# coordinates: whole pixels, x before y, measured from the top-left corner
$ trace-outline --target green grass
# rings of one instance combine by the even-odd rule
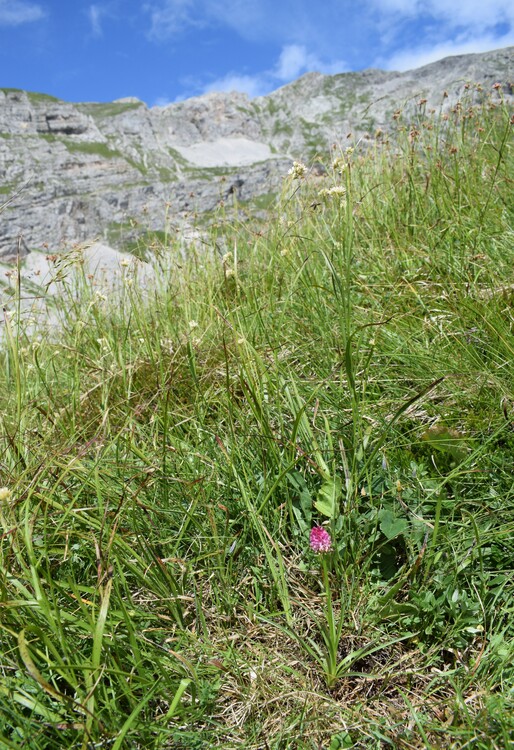
[[[110,148],[106,143],[100,142],[82,142],[78,141],[76,142],[68,139],[66,140],[62,139],[62,141],[68,150],[68,151],[81,153],[99,155],[106,159],[115,158],[124,158],[120,151]]]
[[[143,102],[116,102],[92,103],[83,103],[75,105],[81,111],[96,118],[103,119],[120,115],[132,110],[138,109],[145,106]]]
[[[60,140],[66,147],[70,153],[82,153],[86,154],[97,155],[105,159],[121,159],[125,161],[145,176],[147,170],[143,164],[137,162],[121,153],[118,149],[111,148],[108,144],[101,142],[87,142],[75,141],[60,138]]]
[[[0,393],[1,546],[0,551],[0,745],[6,748],[214,748],[507,748],[514,742],[514,489],[514,384],[513,159],[509,114],[499,105],[452,112],[448,120],[397,121],[394,139],[327,156],[327,178],[286,179],[283,194],[265,226],[241,221],[226,206],[200,249],[192,246],[186,258],[167,236],[162,239],[170,263],[160,272],[158,288],[146,297],[128,277],[120,300],[107,300],[87,283],[61,300],[62,329],[54,337],[28,335],[15,310],[4,325]],[[322,522],[331,535],[334,549],[322,559],[309,549],[309,530]],[[340,174],[329,167],[335,154],[347,164]],[[343,186],[347,192],[320,195],[320,189]]]
[[[43,93],[37,92],[27,92],[27,96],[32,103],[44,102],[45,103],[59,103],[63,101],[57,97]]]
[[[109,244],[115,247],[122,247],[123,251],[135,257],[145,261],[164,252],[168,241],[166,232],[159,230],[152,230],[144,229],[135,218],[131,217],[124,223],[120,223],[112,222],[107,229],[106,237]]]
[[[34,92],[27,92],[22,89],[1,87],[0,90],[7,94],[10,93],[14,93],[27,94],[27,96],[32,103],[45,102],[62,102],[62,100],[56,97],[44,93]]]

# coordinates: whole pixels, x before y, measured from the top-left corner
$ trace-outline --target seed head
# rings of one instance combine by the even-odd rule
[[[304,164],[300,162],[294,161],[292,166],[288,173],[293,179],[302,179],[306,176],[307,172],[307,168]]]

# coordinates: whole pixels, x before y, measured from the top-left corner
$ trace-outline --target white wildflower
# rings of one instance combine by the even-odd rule
[[[2,487],[1,489],[0,487],[0,502],[5,502],[9,501],[12,495],[12,493],[10,489],[6,487]]]
[[[346,193],[346,188],[341,185],[337,185],[330,188],[325,188],[320,191],[319,194],[320,197],[336,196],[343,197]]]
[[[307,172],[307,168],[304,164],[300,162],[294,161],[293,164],[288,173],[293,179],[302,179],[306,176]]]

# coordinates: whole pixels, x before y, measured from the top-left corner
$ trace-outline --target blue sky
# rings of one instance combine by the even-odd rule
[[[254,97],[275,89],[311,70],[333,73],[373,67],[401,70],[417,67],[448,55],[483,51],[514,45],[514,0],[348,0],[96,0],[0,0],[0,86],[43,92],[70,101],[107,101],[128,96],[136,96],[151,105],[162,104],[214,90],[241,90]]]

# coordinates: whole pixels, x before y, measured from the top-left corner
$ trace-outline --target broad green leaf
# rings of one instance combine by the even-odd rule
[[[334,518],[339,507],[339,502],[342,491],[342,481],[338,476],[325,480],[318,492],[317,500],[315,503],[315,508],[323,515],[329,518]]]
[[[298,495],[300,506],[305,516],[305,518],[310,520],[310,515],[312,507],[312,497],[304,478],[299,472],[290,472],[286,475],[288,480]]]
[[[404,534],[408,527],[408,523],[404,518],[398,517],[389,509],[382,509],[378,515],[380,522],[380,528],[383,534],[390,540]]]

